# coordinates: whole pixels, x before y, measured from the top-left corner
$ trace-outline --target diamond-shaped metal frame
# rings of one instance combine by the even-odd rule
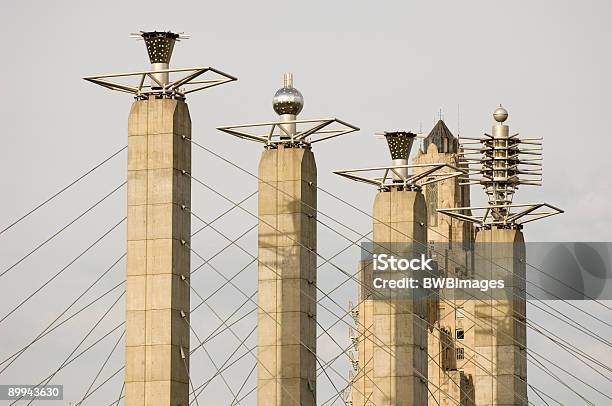
[[[564,211],[547,203],[530,203],[528,204],[491,205],[479,207],[462,207],[437,209],[438,212],[463,221],[471,222],[482,228],[490,228],[494,226],[503,228],[506,227],[510,228],[518,225],[520,228],[524,224],[547,217],[563,213]],[[494,214],[502,217],[493,218]]]
[[[426,163],[422,164],[413,164],[390,166],[362,168],[356,169],[336,170],[333,173],[347,178],[353,180],[377,186],[379,190],[389,190],[394,187],[401,187],[408,190],[419,190],[425,185],[460,176],[465,175],[465,171],[449,164],[445,163]],[[424,170],[418,174],[410,171],[419,168]],[[408,169],[407,174],[403,174],[399,169]],[[450,168],[452,172],[441,172],[445,168]],[[375,176],[367,176],[368,172]]]
[[[298,120],[267,122],[216,127],[217,129],[231,135],[247,140],[259,142],[264,144],[268,147],[274,148],[279,144],[288,144],[298,146],[303,145],[307,145],[343,135],[357,131],[360,129],[353,125],[336,118],[321,119]],[[290,124],[296,124],[299,128],[294,135],[286,131],[284,126]],[[266,129],[265,131],[258,132],[255,130]]]
[[[184,98],[187,94],[213,87],[237,80],[237,78],[220,70],[210,67],[195,67],[191,68],[181,68],[158,70],[140,71],[123,73],[88,76],[82,79],[113,90],[133,94],[136,98],[145,99],[152,95],[156,96],[176,98]],[[180,73],[181,75],[168,83],[164,85],[157,80],[155,74],[162,73]],[[136,79],[134,84],[127,84],[109,80],[123,78]],[[159,86],[154,88],[150,85],[145,84],[147,78]],[[204,75],[210,76],[210,79],[200,78]]]

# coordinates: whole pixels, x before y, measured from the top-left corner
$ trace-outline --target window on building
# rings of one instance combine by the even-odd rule
[[[435,241],[433,240],[429,240],[428,243],[428,253],[429,257],[433,259],[437,256],[436,253]]]
[[[465,315],[464,308],[462,306],[458,306],[456,309],[456,317],[457,319],[461,319],[465,317]]]
[[[459,360],[464,360],[465,355],[464,354],[464,348],[460,347],[459,347],[457,348],[456,349],[456,359]]]
[[[438,205],[438,183],[431,183],[426,186],[426,199],[428,208],[429,222],[429,226],[438,226],[438,215],[437,211]]]
[[[459,340],[463,340],[464,338],[464,330],[462,329],[456,329],[456,339]]]

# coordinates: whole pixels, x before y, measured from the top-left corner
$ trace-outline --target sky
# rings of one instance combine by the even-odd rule
[[[388,152],[376,132],[398,129],[428,132],[441,113],[452,133],[473,138],[491,129],[493,110],[501,103],[508,109],[510,130],[526,137],[544,137],[544,186],[520,189],[515,202],[548,202],[566,211],[563,215],[530,224],[525,231],[527,241],[610,241],[612,187],[606,169],[612,144],[607,122],[610,109],[612,58],[610,52],[612,5],[608,1],[421,2],[405,1],[215,2],[107,1],[103,3],[23,1],[6,1],[0,14],[2,61],[0,66],[1,172],[0,226],[9,223],[126,144],[127,118],[132,98],[85,82],[83,76],[148,69],[148,61],[143,44],[127,36],[138,30],[171,30],[189,33],[191,38],[176,45],[171,67],[212,66],[237,76],[239,81],[189,96],[193,139],[255,173],[262,145],[235,139],[216,130],[217,126],[274,120],[271,99],[286,72],[294,73],[294,85],[304,94],[305,106],[299,118],[337,117],[361,128],[358,133],[315,145],[319,186],[369,212],[375,189],[332,175],[332,170],[387,164]],[[43,328],[124,251],[124,222],[4,321],[0,322],[0,357],[4,359]],[[5,314],[125,216],[125,188],[120,189],[100,205],[0,279],[0,307]],[[125,151],[73,189],[0,236],[0,269],[7,268],[126,179]],[[36,383],[63,361],[90,328],[121,293],[120,288],[33,347],[0,376],[0,383]],[[240,200],[256,190],[255,180],[202,150],[193,149],[193,174],[231,199]],[[53,379],[67,388],[64,404],[79,401],[119,335],[119,329],[95,350]],[[319,209],[340,222],[332,226],[347,236],[357,236],[340,223],[365,234],[371,225],[371,219],[320,192]],[[193,212],[209,221],[232,205],[207,190],[193,185]],[[602,377],[566,356],[536,333],[529,333],[529,346],[600,383]],[[236,209],[219,221],[217,228],[232,238],[256,223],[249,214]],[[580,401],[557,382],[530,367],[529,382],[572,404]],[[532,317],[575,343],[584,343],[584,336],[534,308]],[[319,250],[329,257],[349,243],[326,228],[319,225]],[[217,269],[234,273],[250,260],[234,248],[215,258]],[[209,229],[193,240],[204,258],[223,247],[225,240]],[[121,372],[89,399],[90,404],[108,405],[121,389]],[[79,303],[84,303],[123,281],[122,262]],[[90,344],[123,320],[121,299],[89,339]],[[222,280],[210,268],[194,279],[195,288],[210,293]],[[228,394],[222,381],[214,382],[200,404],[223,404]],[[193,318],[205,337],[219,322],[212,310],[205,307],[201,318]],[[211,366],[205,353],[191,359],[195,380],[204,381]],[[343,279],[331,267],[320,268],[320,285],[327,290]],[[577,303],[590,313],[611,324],[610,310],[596,303]],[[355,246],[336,258],[338,266],[354,269],[359,250]],[[598,359],[612,361],[609,347],[597,340],[588,346]],[[336,303],[346,307],[356,288],[348,284],[336,292]],[[102,376],[110,375],[123,362],[120,346],[113,354]],[[240,382],[254,360],[245,357],[245,368],[228,371],[231,383]],[[240,283],[250,294],[255,288],[255,268],[251,266]],[[234,348],[212,340],[213,358],[221,359]],[[557,303],[558,309],[584,323],[593,322],[566,304]],[[324,359],[339,351],[332,340],[322,341],[319,348]],[[340,323],[331,330],[333,336],[347,344],[347,326]],[[223,307],[239,293],[227,291],[211,308],[229,310]],[[340,385],[348,370],[348,361],[339,362],[334,380]],[[247,318],[237,325],[237,335],[251,331],[255,319]],[[244,237],[244,246],[255,252],[255,230]],[[320,398],[333,395],[333,388],[321,378]],[[473,203],[483,203],[482,191],[472,188]],[[598,404],[606,404],[596,392],[582,388]],[[333,324],[333,317],[320,309],[322,323]],[[608,334],[601,322],[588,326],[601,334]],[[257,210],[253,198],[244,207]],[[243,404],[255,404],[251,396]]]

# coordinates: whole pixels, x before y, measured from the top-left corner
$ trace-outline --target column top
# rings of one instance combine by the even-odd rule
[[[185,99],[186,95],[194,92],[203,90],[237,80],[236,77],[215,68],[207,66],[201,66],[186,68],[169,68],[169,64],[174,48],[175,43],[183,39],[190,38],[187,34],[168,31],[141,31],[137,33],[132,33],[131,37],[144,40],[151,65],[151,70],[136,71],[108,74],[101,74],[83,77],[85,80],[112,90],[131,94],[137,99],[147,99],[151,97]]]

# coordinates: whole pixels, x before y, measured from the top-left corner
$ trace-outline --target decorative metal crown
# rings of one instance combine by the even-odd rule
[[[219,130],[242,139],[263,143],[266,148],[276,148],[280,145],[288,147],[310,148],[311,144],[357,131],[360,128],[336,118],[312,119],[297,119],[296,117],[302,110],[304,103],[303,95],[293,87],[293,75],[285,72],[284,79],[284,86],[275,93],[273,100],[273,109],[280,117],[280,121],[253,123],[249,124],[222,126],[216,128]]]
[[[376,136],[384,136],[388,145],[392,160],[392,165],[332,171],[336,174],[352,180],[366,183],[377,186],[380,191],[389,191],[393,189],[420,191],[422,186],[466,174],[465,171],[445,163],[408,164],[408,160],[414,140],[418,136],[414,133],[409,131],[386,131],[382,133],[377,133]]]
[[[179,39],[180,35],[169,31],[167,32],[149,31],[151,32],[141,32],[140,35],[145,43],[150,60],[150,63],[169,63],[170,61],[175,43]]]
[[[542,138],[519,138],[519,134],[509,135],[509,126],[501,124],[507,117],[507,111],[505,115],[497,114],[501,121],[493,127],[492,135],[485,133],[483,138],[461,138],[460,163],[468,167],[468,175],[461,184],[466,185],[479,184],[484,187],[490,205],[498,205],[511,204],[515,193],[520,185],[541,185],[542,179]],[[526,145],[536,146],[532,148],[523,148]],[[471,145],[480,144],[478,148]]]
[[[176,42],[190,37],[183,33],[152,31],[141,31],[137,33],[133,33],[129,36],[144,41],[146,46],[151,66],[151,70],[87,76],[82,79],[109,89],[132,94],[137,99],[146,99],[150,97],[159,97],[184,99],[187,94],[213,87],[237,80],[237,78],[220,70],[211,67],[169,68],[170,59]],[[147,79],[151,82],[146,84]]]
[[[407,160],[409,156],[416,134],[409,131],[393,131],[391,132],[384,132],[383,134],[387,141],[391,155],[392,159],[403,159]]]
[[[520,185],[542,185],[542,138],[519,138],[518,134],[509,135],[509,126],[503,124],[508,117],[508,111],[501,106],[492,114],[497,123],[492,127],[492,134],[485,134],[480,138],[470,138],[462,137],[459,155],[460,166],[467,168],[467,175],[462,178],[461,185],[482,185],[488,198],[488,205],[483,207],[463,207],[438,209],[437,211],[463,221],[468,221],[484,228],[521,228],[523,224],[543,218],[562,213],[562,210],[546,203],[513,204],[513,197]],[[535,147],[525,147],[526,144]]]

